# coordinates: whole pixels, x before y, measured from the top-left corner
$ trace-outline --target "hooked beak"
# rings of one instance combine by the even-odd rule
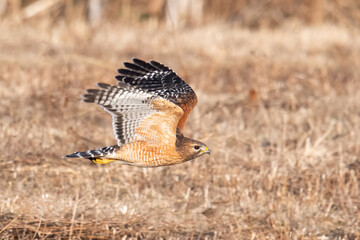
[[[203,151],[202,152],[202,153],[209,154],[210,156],[210,151],[208,147],[205,146]]]

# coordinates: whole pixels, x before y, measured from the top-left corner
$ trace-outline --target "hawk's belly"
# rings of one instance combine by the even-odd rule
[[[120,148],[117,152],[105,157],[107,158],[125,161],[129,164],[134,165],[146,167],[154,167],[158,166],[171,165],[183,162],[182,158],[176,150],[175,146],[171,147],[167,146],[150,145],[145,142],[139,141],[137,142],[133,142],[129,144],[120,147]]]

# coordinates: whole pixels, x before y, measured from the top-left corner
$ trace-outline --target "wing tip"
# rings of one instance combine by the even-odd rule
[[[96,83],[96,87],[97,86],[104,89],[110,89],[108,88],[112,87],[112,85],[105,83]]]
[[[91,103],[95,102],[96,96],[97,96],[96,93],[98,92],[93,91],[95,92],[89,92],[86,94],[82,95],[82,100],[80,101],[85,102]]]
[[[132,57],[131,60],[134,64],[136,61],[144,61],[140,59],[135,57]]]
[[[132,57],[131,60],[134,64],[141,63],[146,63],[146,61],[140,59],[135,57]]]
[[[115,79],[119,81],[124,81],[122,80],[126,77],[120,75],[117,75],[116,77],[115,75]],[[119,69],[118,68],[118,70],[119,70]],[[120,73],[119,72],[119,74],[120,74]]]
[[[150,60],[149,63],[154,67],[160,71],[170,71],[171,69],[167,66],[159,62],[154,60]]]

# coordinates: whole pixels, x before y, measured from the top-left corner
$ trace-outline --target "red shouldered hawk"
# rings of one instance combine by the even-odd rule
[[[86,158],[96,163],[105,164],[114,161],[119,161],[123,163],[143,167],[153,167],[177,164],[196,158],[204,154],[210,154],[210,150],[204,143],[184,136],[182,132],[189,114],[197,102],[197,97],[193,89],[172,70],[166,66],[155,61],[146,62],[139,59],[133,58],[132,63],[124,62],[125,69],[118,69],[119,76],[114,77],[118,80],[117,86],[101,83],[96,84],[101,89],[87,89],[82,101],[98,104],[111,114],[113,119],[113,128],[117,141],[117,145],[110,146],[84,152],[77,152],[64,156],[64,158]]]

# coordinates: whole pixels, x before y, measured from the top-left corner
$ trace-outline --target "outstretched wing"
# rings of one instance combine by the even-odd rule
[[[166,66],[155,61],[146,62],[140,59],[132,58],[133,63],[125,62],[124,65],[127,69],[119,69],[118,72],[121,75],[114,77],[119,80],[118,85],[125,83],[131,85],[137,89],[141,89],[154,95],[159,96],[181,107],[184,113],[177,127],[181,130],[183,130],[188,116],[197,103],[197,96],[191,87],[184,81],[171,69]]]
[[[183,114],[183,110],[172,102],[148,92],[133,87],[124,83],[119,83],[118,86],[113,86],[103,83],[98,83],[97,85],[102,89],[88,89],[83,97],[84,102],[92,102],[96,103],[112,114],[113,120],[113,129],[119,146],[135,141],[145,141],[150,144],[175,144],[176,138],[176,127]]]

